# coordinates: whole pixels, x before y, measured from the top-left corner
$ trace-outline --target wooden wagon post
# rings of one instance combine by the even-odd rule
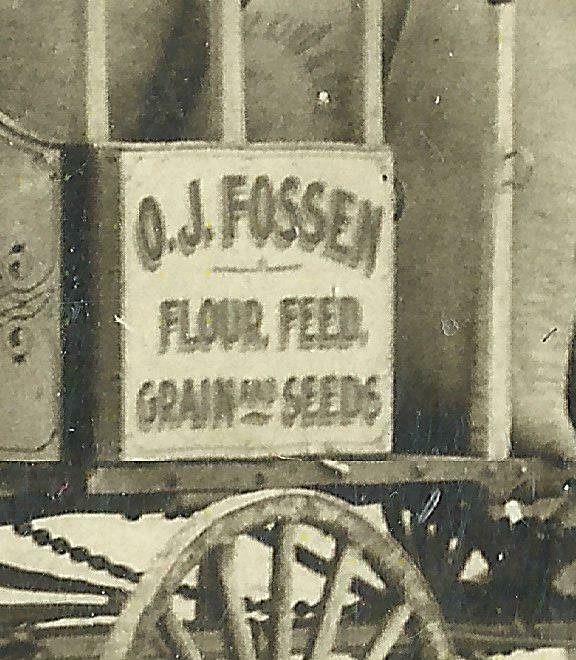
[[[473,454],[499,460],[509,457],[512,419],[510,381],[511,360],[512,238],[514,159],[514,98],[515,2],[495,2],[497,15],[496,25],[498,45],[495,120],[495,145],[490,165],[493,169],[493,176],[488,189],[486,205],[486,221],[479,302],[477,316],[476,350],[471,399],[471,450]]]
[[[246,144],[246,115],[243,30],[243,18],[240,0],[211,0],[210,5],[209,67],[210,111],[210,125],[212,129],[212,138],[225,145],[242,146]]]
[[[85,80],[85,129],[86,141],[90,144],[104,143],[110,139],[109,101],[108,94],[107,65],[107,0],[86,0],[86,58],[85,65],[86,69]]]

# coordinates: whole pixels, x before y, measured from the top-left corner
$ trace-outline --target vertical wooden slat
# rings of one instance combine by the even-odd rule
[[[106,50],[107,35],[106,8],[107,0],[86,0],[86,77],[85,100],[85,135],[87,142],[92,143],[106,142],[109,138],[109,113]]]
[[[504,163],[502,177],[496,190],[493,211],[494,237],[494,272],[492,310],[494,345],[492,356],[492,399],[493,421],[488,439],[488,457],[494,459],[505,459],[510,453],[511,419],[510,370],[511,366],[511,303],[512,281],[512,238],[514,161],[512,157],[514,146],[514,96],[515,2],[499,6],[498,110],[498,137],[499,153]]]
[[[481,330],[477,338],[477,348],[475,382],[476,387],[473,393],[471,449],[476,454],[499,460],[506,458],[510,452],[511,418],[510,370],[511,366],[511,303],[512,281],[512,238],[514,161],[513,156],[514,143],[513,118],[515,24],[515,6],[513,2],[496,6],[493,11],[498,12],[497,26],[498,34],[498,60],[497,71],[495,175],[492,190],[485,256],[483,266],[486,280],[484,295],[479,308]]]
[[[382,48],[383,6],[382,0],[364,0],[363,13],[363,97],[364,101],[363,110],[364,142],[368,147],[377,147],[382,145],[384,140],[383,93],[383,52]]]
[[[243,145],[246,141],[243,36],[242,23],[242,13],[240,0],[211,0],[210,33],[210,70],[211,92],[211,123],[214,137],[229,145]]]

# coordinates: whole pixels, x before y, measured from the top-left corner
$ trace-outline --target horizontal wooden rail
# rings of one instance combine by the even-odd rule
[[[354,486],[372,486],[413,483],[474,482],[485,486],[494,500],[503,501],[513,493],[519,498],[564,495],[566,482],[576,477],[576,465],[561,466],[538,459],[507,459],[499,461],[477,458],[439,456],[391,455],[389,459],[371,460],[347,460],[341,457],[337,462],[339,467],[347,469],[332,469],[329,463],[321,460],[297,458],[291,459],[244,460],[152,463],[125,463],[99,467],[90,472],[87,479],[88,491],[93,494],[124,493],[128,495],[143,493],[195,493],[203,506],[228,494],[266,488]]]

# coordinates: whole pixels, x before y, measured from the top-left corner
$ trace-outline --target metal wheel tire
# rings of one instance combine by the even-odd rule
[[[440,610],[424,579],[400,545],[388,534],[362,516],[350,505],[334,497],[307,490],[272,490],[230,497],[195,514],[161,551],[117,620],[102,655],[103,660],[123,660],[146,657],[151,638],[167,640],[174,657],[190,660],[205,658],[233,658],[237,660],[289,660],[294,657],[309,660],[328,660],[347,647],[344,612],[350,605],[351,585],[362,574],[373,584],[372,595],[384,605],[371,626],[364,626],[364,639],[352,656],[369,660],[388,658],[401,647],[406,638],[417,641],[418,649],[409,657],[430,658],[455,658],[444,628]],[[203,630],[176,616],[172,596],[208,555],[217,556],[215,580],[222,589],[222,619],[213,634],[218,638],[217,648],[205,650],[202,645]],[[273,535],[269,566],[257,566],[267,573],[269,599],[260,623],[250,620],[246,607],[246,594],[242,582],[247,566],[237,566],[236,551],[241,537],[257,537],[259,530]],[[297,560],[297,548],[308,540],[311,533],[323,534],[330,543],[328,566],[314,611],[299,622],[295,613],[295,572],[302,569]],[[356,601],[351,607],[358,609],[361,605]]]

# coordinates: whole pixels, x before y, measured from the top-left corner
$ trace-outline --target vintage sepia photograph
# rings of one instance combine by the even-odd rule
[[[576,659],[576,0],[0,0],[0,660],[357,660]]]

